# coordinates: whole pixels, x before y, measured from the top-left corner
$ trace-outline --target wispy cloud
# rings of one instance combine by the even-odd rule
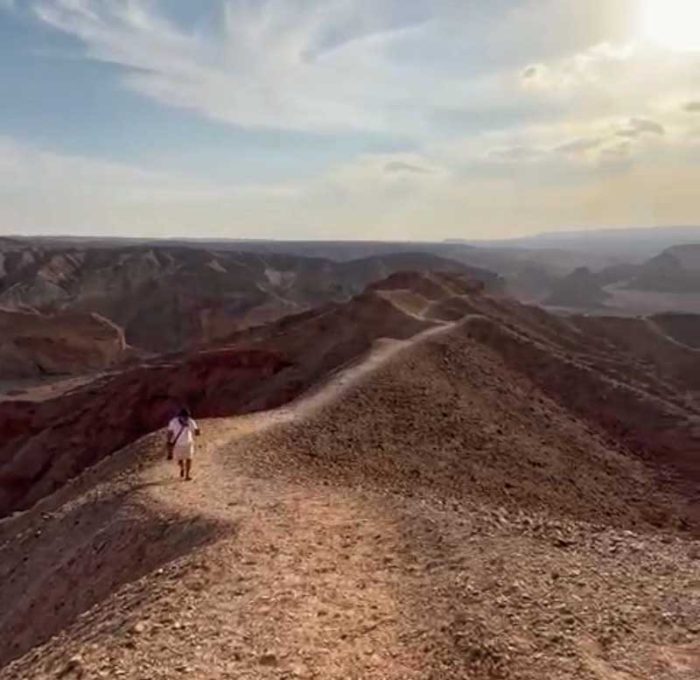
[[[639,118],[632,118],[624,129],[617,132],[617,136],[634,139],[645,134],[661,135],[665,135],[665,127],[658,122],[653,120]]]
[[[591,137],[587,138],[579,138],[564,142],[556,147],[554,150],[559,153],[567,155],[578,155],[599,148],[604,142],[603,138],[599,137]]]
[[[189,109],[208,117],[248,127],[266,127],[321,131],[358,128],[385,128],[388,105],[404,96],[395,85],[390,87],[391,68],[382,55],[388,44],[406,31],[422,24],[422,14],[414,12],[395,17],[390,3],[351,2],[336,0],[318,4],[269,0],[254,3],[231,0],[221,2],[218,27],[204,34],[181,28],[158,11],[158,3],[136,0],[43,0],[34,5],[34,13],[43,23],[82,41],[88,58],[124,67],[124,85],[167,105]],[[385,106],[370,106],[377,87],[385,87]]]
[[[417,164],[404,161],[395,160],[386,163],[384,167],[385,172],[391,174],[399,174],[403,173],[416,174],[428,174],[432,171],[428,168]]]
[[[368,131],[384,137],[400,136],[409,152],[371,154],[354,147],[316,172],[298,172],[292,151],[288,180],[248,187],[148,171],[137,162],[125,165],[63,154],[9,140],[0,141],[0,214],[7,224],[104,223],[142,230],[150,222],[169,233],[182,233],[192,223],[235,235],[279,235],[292,228],[296,236],[358,235],[357,224],[364,224],[378,236],[433,236],[437,221],[446,229],[556,227],[558,223],[630,222],[643,215],[641,206],[630,206],[635,184],[648,188],[639,203],[654,200],[654,186],[679,186],[677,204],[660,200],[654,216],[681,222],[699,207],[689,189],[697,153],[697,77],[700,55],[676,53],[644,45],[622,30],[630,0],[588,3],[577,0],[493,0],[487,3],[446,0],[207,0],[201,21],[186,23],[166,0],[28,0],[14,9],[76,41],[82,59],[112,65],[105,75],[157,105],[194,112],[201,120],[223,122],[247,131],[260,128],[318,133],[331,145],[337,132],[365,140]],[[267,148],[265,157],[273,167],[277,156]],[[182,141],[184,154],[188,143],[186,126]]]
[[[271,128],[323,132],[351,130],[391,131],[425,138],[435,134],[439,111],[482,111],[509,111],[531,107],[534,100],[543,111],[568,101],[591,113],[608,113],[621,105],[635,111],[645,99],[686,86],[695,63],[677,55],[641,49],[630,43],[597,42],[571,54],[562,53],[564,45],[549,48],[551,59],[523,65],[528,47],[538,43],[544,21],[550,21],[550,34],[566,33],[571,45],[598,37],[598,23],[612,31],[622,12],[624,0],[612,0],[607,10],[586,8],[574,0],[527,0],[516,6],[500,0],[483,9],[476,3],[457,5],[449,0],[415,0],[409,3],[392,0],[329,0],[320,4],[293,0],[219,0],[217,18],[205,28],[179,25],[163,11],[166,4],[153,0],[31,0],[34,14],[41,22],[81,41],[87,58],[120,66],[125,86],[163,104],[193,111],[203,116],[249,128]],[[573,16],[580,21],[575,30],[569,22]]]
[[[531,132],[531,139],[543,143],[532,152],[504,148],[498,163],[483,150],[434,148],[430,154],[367,154],[333,167],[322,175],[308,180],[253,186],[222,185],[158,173],[137,167],[62,155],[0,139],[0,211],[4,233],[103,233],[146,236],[189,236],[206,234],[223,237],[293,238],[337,238],[432,239],[444,234],[507,235],[545,228],[630,224],[691,223],[697,213],[697,185],[700,180],[700,164],[687,168],[673,162],[629,164],[630,142],[604,142],[597,154],[598,162],[615,171],[602,174],[584,163],[572,176],[570,160],[555,152],[548,134]],[[537,160],[525,165],[526,177],[520,178],[508,168],[518,168],[533,152]],[[666,186],[673,186],[674,201],[665,198]],[[478,172],[461,173],[460,166],[478,168]]]
[[[542,158],[545,152],[541,149],[536,147],[523,145],[517,145],[491,149],[488,153],[488,158],[498,161],[521,163],[526,163],[535,161]]]

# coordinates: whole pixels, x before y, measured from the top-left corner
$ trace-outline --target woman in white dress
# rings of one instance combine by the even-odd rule
[[[191,474],[191,470],[194,451],[194,436],[198,436],[200,432],[197,424],[191,416],[188,410],[183,408],[177,416],[171,419],[168,425],[167,434],[167,444],[173,458],[177,461],[180,469],[180,477],[188,481],[192,479]]]

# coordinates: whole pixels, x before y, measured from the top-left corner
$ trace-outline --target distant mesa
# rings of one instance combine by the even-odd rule
[[[626,287],[637,290],[679,293],[700,293],[700,243],[675,246],[666,250],[658,256],[651,259],[638,268],[633,277],[627,282]]]

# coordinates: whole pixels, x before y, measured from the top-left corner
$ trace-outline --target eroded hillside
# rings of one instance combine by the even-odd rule
[[[45,315],[30,311],[12,310],[0,307],[0,377],[8,379],[37,377],[49,375],[82,374],[106,369],[124,362],[132,357],[132,353],[127,346],[123,331],[108,320],[95,314],[79,313],[68,313]]]
[[[124,329],[127,342],[138,349],[156,352],[184,350],[193,344],[212,341],[242,329],[261,324],[333,301],[343,301],[360,292],[371,282],[403,269],[462,272],[489,281],[497,279],[492,273],[426,253],[393,253],[344,262],[302,256],[158,245],[120,247],[78,246],[49,247],[21,242],[0,242],[0,305],[10,309],[36,310],[46,313],[65,312],[98,313]]]
[[[698,576],[698,395],[692,350],[643,320],[565,319],[482,292],[481,286],[454,276],[399,273],[352,300],[234,335],[207,353],[218,358],[215,371],[200,354],[142,367],[147,384],[160,375],[145,430],[152,428],[175,399],[191,399],[197,417],[249,413],[205,422],[194,483],[180,483],[164,460],[159,435],[151,435],[94,465],[28,510],[0,523],[0,597],[7,605],[0,617],[0,655],[3,678],[49,677],[388,678],[567,680],[692,680],[700,670]],[[71,428],[89,422],[108,424],[83,403],[70,409],[82,416],[64,420],[63,456],[72,449]],[[116,376],[88,388],[105,407],[119,392]],[[129,398],[139,404],[145,388],[131,372]],[[246,381],[233,368],[247,352],[251,358]],[[87,399],[80,388],[70,398]]]

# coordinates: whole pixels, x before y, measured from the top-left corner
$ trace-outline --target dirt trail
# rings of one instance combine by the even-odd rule
[[[251,478],[239,465],[249,437],[283,424],[298,423],[337,398],[403,349],[449,329],[445,326],[430,329],[407,341],[381,340],[361,363],[337,372],[328,382],[297,402],[276,410],[236,418],[205,421],[192,484],[176,481],[173,466],[161,461],[125,483],[135,492],[134,504],[156,508],[185,524],[201,521],[226,528],[215,544],[203,549],[192,543],[193,553],[125,587],[51,642],[0,672],[1,678],[43,677],[36,666],[43,665],[49,678],[65,672],[67,677],[137,677],[135,668],[146,677],[170,678],[178,672],[196,677],[279,677],[277,666],[290,654],[296,659],[289,667],[290,677],[367,677],[364,670],[375,651],[398,644],[397,631],[387,624],[402,617],[389,589],[375,577],[390,561],[391,550],[377,550],[379,543],[397,543],[397,530],[368,499],[356,493],[287,484],[278,480]],[[272,653],[283,641],[287,654]],[[315,664],[314,675],[307,675],[307,662]],[[333,650],[341,640],[347,642],[346,648]],[[157,452],[159,443],[152,441],[148,445]]]
[[[565,523],[476,503],[399,493],[389,487],[333,482],[321,476],[283,474],[275,460],[261,459],[260,439],[286,428],[305,429],[324,409],[335,404],[417,347],[441,340],[454,326],[433,327],[410,341],[382,341],[364,362],[339,373],[321,389],[288,407],[238,418],[205,421],[192,483],[177,481],[172,465],[163,461],[117,480],[132,491],[131,506],[167,518],[169,530],[178,532],[196,522],[217,528],[214,538],[205,542],[184,536],[179,556],[121,586],[49,642],[0,670],[2,680],[25,678],[141,678],[264,679],[271,678],[456,680],[460,678],[567,679],[692,680],[700,669],[700,652],[690,624],[696,593],[677,603],[695,568],[686,543],[669,535],[644,537],[630,532]],[[645,632],[657,624],[663,610],[677,617],[671,630],[657,636]],[[594,634],[608,646],[604,651],[585,642]],[[159,441],[151,436],[144,445],[161,456]],[[346,423],[336,421],[339,434]],[[71,587],[81,589],[80,578]]]

